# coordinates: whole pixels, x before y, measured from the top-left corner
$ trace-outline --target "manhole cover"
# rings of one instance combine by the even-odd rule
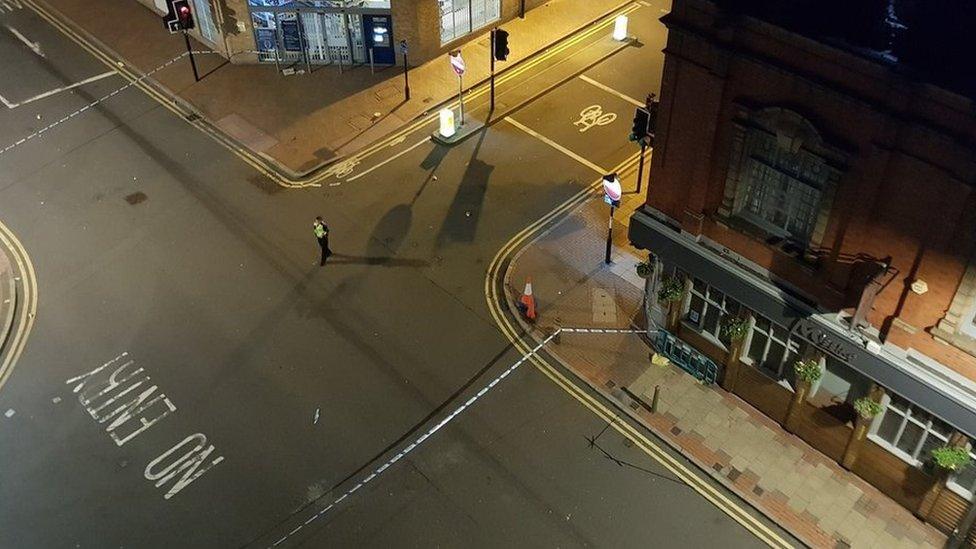
[[[130,205],[136,205],[146,201],[148,197],[145,193],[141,192],[136,192],[126,196],[125,199]]]

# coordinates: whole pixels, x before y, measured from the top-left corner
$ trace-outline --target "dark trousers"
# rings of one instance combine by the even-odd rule
[[[333,254],[329,247],[329,240],[327,236],[317,239],[321,249],[321,256],[320,265],[325,265],[327,258]]]

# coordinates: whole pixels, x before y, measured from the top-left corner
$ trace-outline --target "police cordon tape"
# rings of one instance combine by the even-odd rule
[[[75,111],[48,125],[24,137],[0,150],[0,155],[5,153],[16,147],[25,143],[30,140],[35,138],[72,118],[105,101],[125,90],[140,83],[159,71],[190,55],[190,52],[184,52],[131,81],[130,82]],[[220,55],[222,52],[210,50],[195,51],[192,54],[215,54]],[[238,52],[239,53],[260,53],[254,51]]]

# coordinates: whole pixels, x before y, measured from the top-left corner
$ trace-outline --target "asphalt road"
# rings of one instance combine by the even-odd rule
[[[626,98],[659,85],[663,30],[657,1],[633,14],[632,25],[645,47],[626,50],[568,82],[451,150],[426,143],[381,165],[392,151],[371,158],[349,177],[375,166],[368,175],[319,189],[287,190],[276,187],[233,155],[133,88],[0,155],[0,219],[20,237],[38,272],[39,305],[32,337],[0,397],[0,436],[0,547],[263,547],[279,540],[520,358],[487,315],[483,290],[485,266],[510,236],[635,152],[626,140],[633,108]],[[285,546],[704,546],[743,547],[760,545],[751,534],[610,430],[598,440],[605,451],[630,465],[620,466],[588,443],[605,425],[536,371],[524,366],[373,482],[283,542]],[[107,70],[26,10],[0,14],[0,21],[40,45],[44,58],[0,26],[0,71],[0,93],[11,105]],[[75,89],[0,111],[0,149],[124,85],[111,75]],[[320,270],[310,222],[323,214],[331,228],[335,260]],[[580,112],[592,104],[616,120],[581,131]],[[200,471],[166,468],[199,443]],[[142,394],[145,407],[124,418],[123,403]],[[110,371],[130,393],[102,392]]]

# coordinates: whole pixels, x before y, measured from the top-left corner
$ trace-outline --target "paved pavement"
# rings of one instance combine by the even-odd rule
[[[941,547],[946,537],[862,480],[782,428],[742,400],[714,385],[706,386],[675,366],[654,366],[649,359],[650,348],[641,337],[630,334],[565,333],[558,344],[548,346],[547,350],[582,380],[614,402],[705,471],[811,547]],[[627,243],[625,222],[642,201],[641,195],[629,194],[615,217],[617,226],[613,265],[603,266],[607,208],[598,198],[590,199],[519,252],[506,273],[511,301],[520,294],[523,281],[531,275],[540,310],[538,339],[555,325],[606,328],[628,328],[643,323],[641,311],[644,281],[636,275],[636,265],[643,256]],[[624,387],[648,405],[652,401],[655,386],[660,388],[659,413],[653,414],[623,391]],[[634,176],[624,179],[624,189],[634,189]]]
[[[76,111],[72,119],[0,156],[0,219],[20,240],[35,263],[39,293],[35,329],[0,395],[0,435],[5,454],[0,494],[0,547],[92,546],[191,547],[295,545],[525,545],[698,546],[718,540],[730,548],[761,545],[752,534],[625,439],[607,430],[599,446],[631,467],[622,467],[586,442],[606,425],[534,370],[520,368],[370,483],[324,514],[318,512],[429,430],[521,358],[493,323],[483,295],[485,266],[512,234],[591,182],[598,172],[581,160],[612,167],[625,161],[632,151],[607,144],[625,138],[630,126],[624,99],[590,83],[566,97],[558,89],[512,115],[525,129],[506,121],[450,150],[428,142],[424,127],[317,188],[285,190],[134,87],[81,112],[94,99],[119,87],[119,77],[110,76],[0,113],[0,138],[10,143]],[[8,33],[0,32],[1,68],[18,74],[16,98],[35,96],[105,71],[102,65],[49,32],[29,11],[0,15],[59,56],[40,57]],[[335,260],[320,270],[310,221],[321,213],[331,227]],[[581,108],[595,104],[620,113],[616,121],[581,132],[575,123]],[[639,9],[646,41],[664,42],[657,3]],[[532,115],[571,101],[560,125],[545,127]],[[613,56],[596,68],[580,67],[590,79],[620,58]]]
[[[423,115],[437,105],[457,95],[457,79],[445,59],[436,59],[410,70],[411,100],[404,99],[402,73],[399,67],[386,67],[372,74],[368,66],[348,67],[341,73],[338,67],[327,66],[313,67],[311,74],[282,76],[273,65],[231,65],[216,55],[197,55],[203,80],[194,82],[188,59],[182,56],[176,64],[151,75],[167,92],[178,96],[218,128],[294,177],[355,151]],[[146,73],[186,53],[182,37],[168,35],[156,15],[131,0],[24,0],[26,5],[59,14],[97,40],[136,71]],[[590,0],[583,2],[559,0],[529,12],[524,20],[517,19],[504,25],[510,33],[511,57],[496,68],[501,71],[553,44],[575,29],[583,27],[628,1],[621,0]],[[467,88],[487,77],[489,72],[489,43],[486,35],[460,46],[467,65],[464,81]],[[210,48],[194,42],[194,49],[205,51]]]

